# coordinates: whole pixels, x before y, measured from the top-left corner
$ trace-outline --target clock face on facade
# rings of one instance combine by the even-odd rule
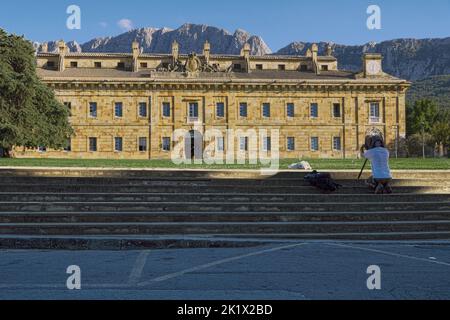
[[[366,70],[368,74],[373,75],[380,73],[381,69],[380,62],[378,61],[368,61],[366,66]]]

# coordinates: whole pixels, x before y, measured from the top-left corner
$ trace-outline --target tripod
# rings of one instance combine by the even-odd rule
[[[358,178],[359,181],[365,168],[367,164],[368,160],[369,159],[366,159],[360,172]]]

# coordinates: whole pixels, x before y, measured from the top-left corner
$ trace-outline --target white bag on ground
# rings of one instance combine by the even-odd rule
[[[308,170],[312,170],[312,168],[310,164],[306,161],[301,161],[300,163],[296,163],[289,165],[288,169],[293,169]]]

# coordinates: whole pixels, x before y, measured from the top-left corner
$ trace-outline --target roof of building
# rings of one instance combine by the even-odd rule
[[[132,58],[133,55],[130,53],[115,53],[93,52],[69,52],[64,55],[67,57],[81,57],[114,58],[123,58],[125,57]],[[271,54],[267,55],[251,55],[249,60],[307,60],[311,58],[305,56],[293,55],[284,55]],[[142,53],[138,56],[141,58],[170,58],[173,56],[171,54],[161,53]],[[209,56],[213,59],[242,59],[242,56],[238,55],[224,54],[212,54]],[[36,54],[39,57],[56,57],[60,54],[53,52],[40,52]],[[330,56],[318,56],[318,61],[337,61],[336,57]],[[190,55],[186,54],[180,54],[179,57],[186,58]]]
[[[149,70],[145,71],[134,72],[114,69],[78,68],[69,68],[61,72],[43,69],[37,69],[38,76],[47,81],[56,81],[60,80],[67,81],[135,81],[172,81],[179,82],[200,81],[204,80],[209,82],[214,81],[225,82],[229,81],[244,82],[291,82],[314,81],[345,81],[396,83],[407,83],[407,81],[403,80],[387,75],[381,77],[368,79],[361,78],[359,73],[347,71],[322,71],[318,74],[311,71],[289,71],[267,70],[254,70],[250,73],[244,72],[202,72],[198,73],[194,76],[189,76],[185,73],[177,72],[158,72]]]
[[[147,70],[143,70],[136,72],[104,68],[68,68],[61,72],[59,71],[37,68],[38,77],[47,78],[131,78],[146,79],[150,78],[157,79],[178,78],[185,79],[187,74],[179,72],[160,72]],[[355,73],[346,71],[321,71],[319,75],[311,71],[288,71],[266,70],[253,70],[249,73],[245,72],[202,72],[198,73],[198,78],[219,79],[300,79],[355,79]]]

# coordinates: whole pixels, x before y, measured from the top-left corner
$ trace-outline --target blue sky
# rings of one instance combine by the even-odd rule
[[[0,6],[0,27],[17,34],[24,34],[27,38],[37,41],[63,39],[67,41],[74,40],[82,43],[95,37],[120,34],[125,30],[118,25],[119,20],[126,19],[131,21],[133,27],[163,27],[176,28],[186,22],[212,25],[223,28],[231,32],[239,28],[262,37],[272,50],[276,51],[293,41],[331,41],[344,44],[361,44],[371,41],[379,41],[405,37],[411,38],[444,37],[450,36],[450,0],[307,0],[164,0],[70,0],[42,0],[38,1],[20,0],[2,0]],[[81,30],[70,30],[66,28],[66,8],[72,4],[78,5],[81,9],[82,18]],[[381,7],[382,30],[368,30],[366,26],[367,15],[366,10],[371,3]]]

